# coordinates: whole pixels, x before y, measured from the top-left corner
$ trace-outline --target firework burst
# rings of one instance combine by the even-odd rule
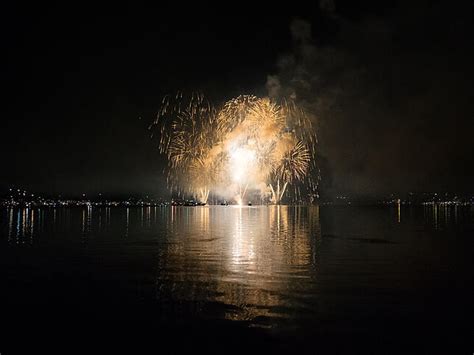
[[[296,105],[293,101],[278,103],[266,98],[260,98],[250,95],[242,95],[228,101],[218,110],[201,94],[192,94],[189,98],[179,93],[173,97],[165,97],[154,124],[150,128],[158,128],[160,135],[159,144],[160,152],[166,154],[168,159],[168,183],[170,188],[182,194],[190,194],[202,202],[206,202],[210,194],[242,201],[248,191],[259,193],[261,197],[276,203],[280,203],[285,193],[287,186],[301,184],[306,180],[311,187],[317,186],[314,180],[316,137],[311,121],[304,111]]]

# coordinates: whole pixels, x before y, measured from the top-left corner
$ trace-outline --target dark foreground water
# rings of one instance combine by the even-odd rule
[[[311,353],[472,353],[474,349],[473,297],[474,263],[474,209],[470,207],[349,207],[318,207],[268,206],[257,207],[206,206],[196,207],[0,209],[1,324],[0,349],[1,354],[25,352],[45,353],[140,352],[152,353],[193,352],[204,349],[222,353],[263,351],[291,353],[302,348]]]

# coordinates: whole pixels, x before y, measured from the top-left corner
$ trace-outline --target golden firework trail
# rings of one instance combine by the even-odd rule
[[[261,98],[250,95],[241,95],[226,102],[217,110],[201,93],[194,93],[188,97],[179,92],[173,97],[165,96],[155,121],[150,128],[159,130],[159,150],[168,157],[168,184],[171,189],[183,195],[191,195],[199,201],[206,203],[211,193],[215,196],[242,202],[249,190],[254,195],[258,193],[262,201],[281,202],[288,185],[295,185],[295,192],[303,185],[313,191],[317,188],[318,177],[316,162],[316,136],[312,122],[304,110],[299,107],[292,101],[275,102],[268,98]]]

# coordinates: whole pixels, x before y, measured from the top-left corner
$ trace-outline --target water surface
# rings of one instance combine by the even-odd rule
[[[61,324],[75,333],[82,323],[87,329],[96,329],[100,323],[114,334],[121,334],[120,329],[134,335],[143,334],[147,340],[180,334],[185,338],[214,340],[212,334],[231,340],[237,334],[243,342],[263,344],[278,350],[300,346],[323,350],[342,347],[346,350],[373,344],[386,350],[405,349],[412,344],[433,350],[440,346],[470,348],[473,329],[472,323],[474,210],[470,207],[410,207],[258,206],[252,207],[202,206],[191,207],[2,209],[1,214],[0,250],[2,277],[2,303],[6,309],[3,321],[12,326],[41,329],[45,318],[52,319],[59,330],[73,337]]]

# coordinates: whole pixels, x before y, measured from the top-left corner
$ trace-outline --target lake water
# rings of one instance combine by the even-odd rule
[[[419,351],[430,353],[457,349],[473,352],[474,207],[431,207],[279,206],[202,206],[198,207],[0,209],[0,248],[2,323],[7,329],[0,338],[12,350],[19,350],[24,339],[36,339],[39,348],[46,351],[56,349],[50,338],[65,339],[88,350],[84,343],[88,339],[101,342],[102,346],[129,347],[173,345],[176,351],[191,350],[200,345],[215,350],[216,344],[225,343],[222,352],[259,345],[269,350],[287,352],[301,347],[319,352],[339,351],[346,353],[375,349],[385,353]],[[171,342],[177,335],[182,341]]]

